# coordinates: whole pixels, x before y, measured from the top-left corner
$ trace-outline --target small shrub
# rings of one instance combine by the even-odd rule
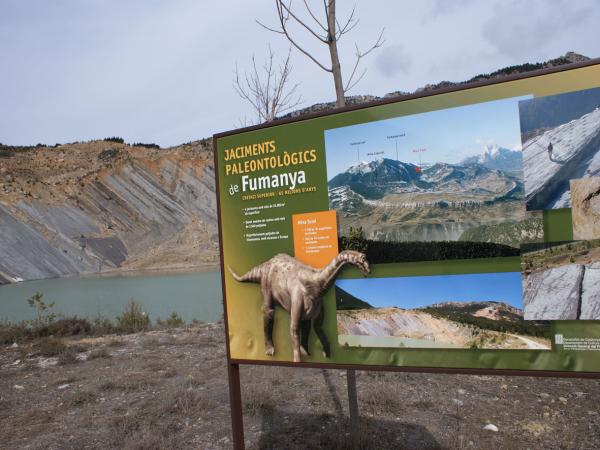
[[[54,337],[45,337],[36,342],[35,347],[37,355],[47,357],[54,357],[59,356],[67,351],[68,347],[64,343],[62,340]]]
[[[108,137],[103,139],[106,142],[110,142],[123,144],[124,143],[124,139],[120,137]]]
[[[29,323],[32,329],[38,329],[49,325],[54,322],[56,315],[55,313],[51,311],[55,304],[54,302],[46,303],[43,299],[43,294],[37,291],[33,296],[27,299],[29,306],[35,309],[37,314],[37,317],[31,321]]]
[[[140,304],[132,299],[129,302],[127,307],[123,314],[117,317],[117,328],[122,332],[129,333],[133,333],[146,330],[150,328],[151,322],[149,317],[142,309]]]
[[[132,145],[135,147],[143,147],[151,149],[153,148],[156,149],[160,149],[160,146],[154,143],[143,143],[139,142]]]
[[[363,228],[361,227],[356,228],[350,227],[346,243],[345,249],[357,251],[363,253],[367,253],[368,246],[368,242],[365,238]]]
[[[0,322],[0,345],[11,344],[23,340],[26,336],[27,331],[26,327],[24,323],[18,324],[14,324],[7,322]]]
[[[80,335],[87,335],[91,333],[92,325],[88,320],[74,316],[75,317],[62,318],[48,325],[45,329],[47,331],[47,335],[51,335],[59,337],[75,336]]]
[[[115,326],[111,320],[105,317],[98,316],[92,320],[92,333],[96,335],[105,335],[114,333],[117,331]]]
[[[166,324],[171,327],[179,327],[185,324],[185,321],[177,312],[173,311],[167,319]]]

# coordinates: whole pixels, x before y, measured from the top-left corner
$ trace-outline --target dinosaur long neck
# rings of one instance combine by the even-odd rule
[[[321,275],[323,290],[327,290],[333,283],[339,272],[343,266],[347,263],[351,262],[348,257],[346,253],[342,252],[335,257],[329,264],[322,269]]]

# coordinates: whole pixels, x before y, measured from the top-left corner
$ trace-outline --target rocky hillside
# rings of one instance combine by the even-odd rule
[[[489,169],[496,170],[500,170],[509,173],[516,174],[522,178],[522,154],[520,151],[516,151],[500,147],[496,145],[486,145],[482,154],[480,155],[469,157],[462,161],[462,165],[466,165],[475,163],[480,164]]]
[[[217,264],[217,234],[212,151],[207,142],[196,142],[162,150],[149,146],[130,146],[117,139],[60,145],[53,147],[2,147],[0,162],[0,255],[0,281],[6,282],[119,269],[183,268]]]
[[[393,307],[356,310],[337,310],[337,327],[341,340],[353,345],[370,346],[393,346],[392,341],[403,342],[403,346],[424,348],[433,347],[463,348],[518,349],[530,348],[541,349],[550,349],[550,341],[543,337],[543,332],[535,329],[535,325],[521,324],[522,318],[507,305],[494,302],[483,302],[479,303],[448,303],[423,309],[407,310]],[[346,336],[354,336],[353,340],[348,340]],[[382,340],[375,340],[371,338],[385,338]]]

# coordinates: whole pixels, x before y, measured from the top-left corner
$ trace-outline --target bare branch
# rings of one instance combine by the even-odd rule
[[[305,7],[309,14],[321,29],[326,33],[328,32],[327,28],[321,24],[321,23],[314,14],[308,4],[306,0],[303,0]]]
[[[348,91],[354,87],[364,76],[366,74],[366,70],[362,72],[359,78],[355,81],[353,81],[357,69],[362,58],[366,56],[370,53],[377,48],[381,47],[385,41],[383,38],[383,34],[386,28],[383,28],[380,33],[378,37],[376,42],[368,49],[364,52],[360,51],[357,44],[355,42],[355,54],[356,58],[354,66],[350,76],[347,81],[344,87],[344,92]]]
[[[323,70],[327,72],[332,72],[333,68],[328,68],[302,47],[291,36],[287,28],[287,23],[289,20],[291,11],[288,6],[283,4],[283,0],[275,0],[279,22],[280,29],[278,30],[267,26],[258,21],[257,22],[259,25],[268,30],[276,33],[285,35],[289,42],[302,53],[308,57]],[[321,42],[326,43],[328,42],[314,32],[312,32]],[[295,16],[291,16],[297,21],[307,28],[306,24],[302,23]]]
[[[355,27],[356,27],[360,20],[358,19],[354,19],[355,12],[356,6],[354,6],[348,18],[342,27],[336,18],[337,25],[336,40],[339,40],[342,36],[342,35],[346,34],[351,31]]]
[[[267,30],[276,33],[281,34],[285,34],[283,31],[272,28],[265,25],[261,22],[257,20],[255,22],[262,27]]]
[[[383,35],[385,30],[383,27],[378,37],[376,42],[366,51],[361,53],[361,57],[363,57],[369,54],[370,53],[374,50],[380,47],[385,43],[385,39],[383,39]]]
[[[360,21],[356,15],[356,4],[352,9],[346,19],[340,22],[336,17],[336,0],[322,0],[324,17],[320,14],[318,9],[307,0],[301,0],[305,11],[305,15],[298,14],[298,4],[293,4],[293,0],[274,0],[279,24],[275,27],[266,26],[262,22],[256,21],[259,25],[269,31],[285,36],[291,45],[311,60],[321,69],[332,74],[336,93],[336,106],[345,106],[345,92],[353,88],[366,75],[366,70],[360,70],[360,64],[361,60],[385,42],[383,38],[384,29],[383,28],[374,44],[363,52],[356,46],[355,61],[348,79],[344,82],[338,47],[338,41],[345,35],[353,31]],[[319,41],[328,47],[331,64],[322,62],[316,57],[314,52],[310,52],[299,43],[305,44],[299,36],[295,36],[296,28],[291,29],[291,24],[298,25]],[[280,92],[273,86],[275,97],[270,97],[271,105],[269,109],[273,110],[275,103],[279,103],[279,112],[289,103],[293,103],[288,92],[295,92],[296,85],[286,93]],[[278,83],[287,82],[289,74],[282,69],[289,66],[289,53],[288,58],[278,71]]]
[[[311,33],[315,37],[323,43],[327,43],[327,36],[322,36],[317,33],[312,29],[292,12],[289,6],[285,5],[284,0],[278,0],[282,7],[288,14],[288,16],[291,16],[297,23],[301,25]],[[290,4],[291,6],[291,1]]]
[[[344,92],[348,92],[349,91],[361,81],[367,72],[367,69],[365,68],[359,77],[351,84],[347,84],[344,90]],[[349,81],[353,80],[351,79],[353,78],[349,78]]]
[[[285,60],[276,67],[275,62],[275,54],[269,45],[267,60],[259,67],[253,54],[251,61],[251,70],[245,72],[242,78],[236,62],[233,86],[237,94],[243,99],[249,102],[257,115],[259,122],[266,122],[274,120],[278,114],[296,107],[303,100],[296,94],[299,84],[289,87],[289,83],[292,67],[290,63],[291,57],[291,45]]]

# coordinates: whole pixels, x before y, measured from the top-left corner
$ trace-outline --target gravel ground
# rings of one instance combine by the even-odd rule
[[[148,449],[177,448],[232,449],[223,324],[201,324],[182,328],[120,336],[68,340],[59,342],[44,340],[24,345],[0,347],[0,448],[70,449],[91,448]],[[596,449],[600,447],[600,425],[599,416],[600,382],[593,380],[359,372],[357,378],[360,415],[359,436],[354,448],[393,449]],[[250,449],[352,448],[347,404],[345,371],[244,366],[241,370],[246,446]],[[48,353],[48,347],[57,348],[55,356],[40,356]]]

